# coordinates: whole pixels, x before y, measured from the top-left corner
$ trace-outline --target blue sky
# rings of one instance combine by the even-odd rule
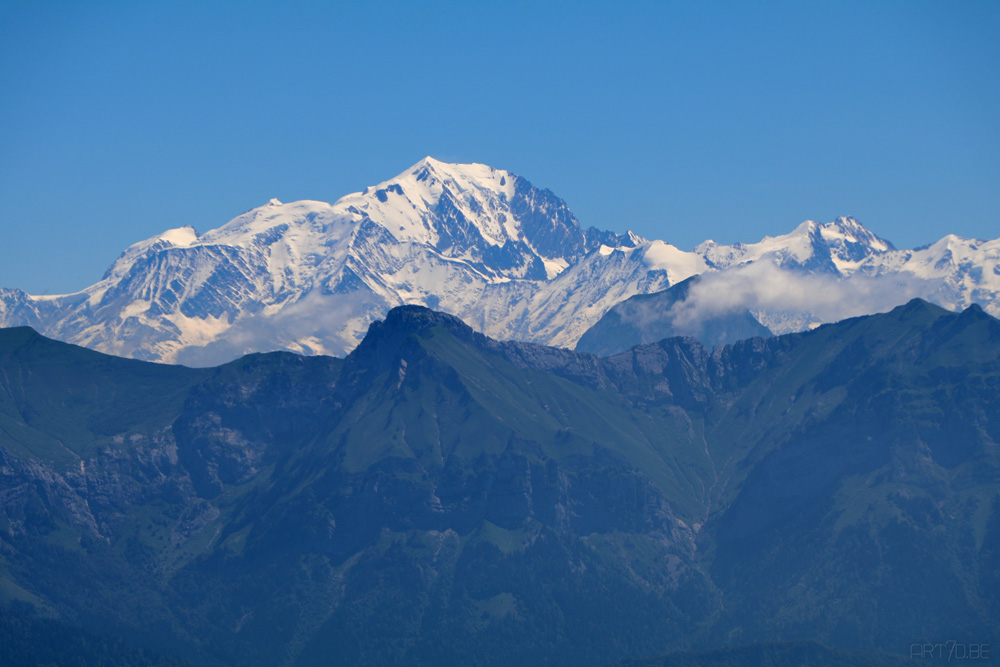
[[[446,161],[482,162],[514,171],[566,199],[583,224],[660,238],[686,249],[709,237],[721,242],[749,241],[786,232],[803,220],[852,215],[901,248],[925,244],[947,233],[983,238],[1000,237],[1000,3],[994,2],[503,2],[345,3],[27,2],[8,0],[0,5],[0,287],[19,287],[31,293],[67,293],[94,283],[124,247],[169,228],[189,224],[204,232],[271,198],[330,200],[393,176],[427,154]]]

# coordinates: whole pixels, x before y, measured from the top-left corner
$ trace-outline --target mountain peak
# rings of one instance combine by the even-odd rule
[[[960,317],[967,321],[986,320],[996,320],[992,316],[985,312],[981,305],[975,302],[971,304],[961,312]]]
[[[841,216],[831,222],[823,223],[807,220],[799,224],[789,233],[777,236],[765,236],[760,242],[747,244],[721,245],[707,240],[695,248],[695,253],[702,255],[712,268],[725,269],[765,259],[769,259],[783,268],[817,271],[832,274],[848,275],[856,270],[867,258],[894,250],[891,243],[877,236],[851,216]]]
[[[0,352],[9,352],[30,343],[43,339],[43,338],[34,328],[27,326],[17,326],[19,327],[0,328]]]
[[[447,165],[450,163],[443,162],[429,155],[423,158],[412,166],[408,171],[413,171],[422,167],[439,168]]]
[[[833,221],[819,226],[822,238],[828,243],[835,245],[849,244],[863,246],[877,253],[883,253],[895,249],[892,243],[876,235],[852,216],[840,216]]]
[[[898,319],[911,319],[917,317],[926,317],[931,319],[935,319],[943,315],[952,315],[951,311],[931,303],[921,298],[917,297],[912,299],[905,304],[898,306],[890,311],[887,315],[894,316]]]
[[[806,220],[799,224],[795,228],[788,236],[808,235],[813,233],[820,225],[812,220]],[[782,237],[776,237],[764,236],[765,239],[778,238]]]
[[[433,180],[434,176],[438,181],[458,186],[463,189],[473,186],[493,190],[506,186],[508,181],[515,179],[514,175],[505,170],[498,169],[482,163],[451,163],[442,161],[430,156],[426,156],[394,178],[382,183],[378,187],[407,180],[415,176],[418,183]]]
[[[443,327],[462,340],[470,340],[476,335],[471,327],[456,317],[448,314],[417,305],[404,305],[392,308],[386,315],[385,319],[372,322],[365,336],[348,358],[361,363],[370,363],[374,361],[378,367],[397,358],[405,357],[415,349],[411,337],[438,326]]]
[[[398,242],[429,245],[446,257],[467,260],[488,280],[543,279],[554,277],[588,250],[588,238],[565,202],[547,190],[538,188],[512,172],[477,163],[447,163],[428,156],[393,178],[341,199],[335,206],[380,222]]]
[[[463,330],[472,328],[455,316],[419,305],[403,305],[392,308],[386,315],[385,319],[372,323],[372,327],[378,325],[393,329],[405,330],[409,332],[421,331],[435,326],[442,325],[449,327],[457,327]]]

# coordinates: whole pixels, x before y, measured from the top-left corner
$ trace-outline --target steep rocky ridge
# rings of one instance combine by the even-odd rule
[[[454,317],[413,305],[392,310],[345,360],[278,353],[252,355],[214,369],[190,369],[113,358],[41,338],[27,329],[0,330],[0,595],[66,620],[176,650],[198,664],[304,664],[523,663],[598,664],[669,651],[806,635],[833,646],[905,652],[914,637],[942,636],[992,642],[999,608],[992,566],[999,552],[1000,323],[975,306],[958,315],[915,300],[887,314],[853,319],[800,334],[751,339],[710,351],[691,338],[667,338],[608,358],[486,337]]]

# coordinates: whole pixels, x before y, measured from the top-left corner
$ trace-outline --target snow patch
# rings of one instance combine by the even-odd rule
[[[694,275],[706,271],[708,266],[704,259],[695,253],[683,251],[673,245],[660,241],[652,241],[643,247],[643,262],[649,269],[658,269],[666,271],[672,283],[680,282]]]
[[[197,233],[192,226],[183,226],[175,229],[168,230],[159,235],[159,239],[178,247],[187,247],[193,244],[197,241],[198,237]]]
[[[548,259],[543,258],[542,260],[546,273],[546,277],[548,280],[552,280],[566,269],[570,265],[564,258]]]
[[[120,313],[120,319],[126,319],[130,317],[136,317],[146,312],[152,304],[148,301],[142,300],[134,300],[123,308]]]

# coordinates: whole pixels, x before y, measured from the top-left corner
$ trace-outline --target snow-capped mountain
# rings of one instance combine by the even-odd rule
[[[860,315],[888,309],[913,297],[921,297],[952,310],[961,310],[976,302],[995,315],[1000,315],[1000,240],[988,241],[972,240],[950,235],[933,244],[913,250],[898,250],[888,241],[877,236],[851,217],[842,217],[830,223],[804,222],[787,235],[765,238],[757,243],[726,246],[707,241],[696,247],[694,252],[704,257],[709,266],[723,274],[733,272],[732,278],[707,282],[722,290],[737,283],[746,296],[739,305],[749,307],[757,319],[778,334],[806,329],[840,316]],[[854,302],[831,307],[833,301]]]
[[[826,224],[805,222],[790,233],[751,244],[720,245],[708,240],[689,253],[662,241],[582,227],[564,201],[511,172],[477,164],[447,164],[427,157],[395,178],[330,203],[270,201],[201,236],[192,227],[179,227],[131,246],[110,267],[101,281],[76,294],[34,297],[16,289],[0,290],[0,326],[29,325],[49,336],[118,355],[194,365],[218,364],[252,351],[282,350],[341,355],[353,349],[369,326],[396,305],[417,304],[449,312],[490,336],[570,347],[614,305],[634,295],[657,292],[696,274],[727,274],[773,264],[782,283],[806,273],[835,281],[869,281],[890,290],[901,280],[919,281],[918,295],[955,309],[977,301],[995,315],[1000,301],[1000,241],[981,242],[949,237],[924,249],[898,250],[849,217]],[[777,334],[807,327],[825,319],[807,304],[785,308],[764,301],[746,306]],[[740,275],[740,288],[773,289],[774,275],[752,270]]]
[[[775,237],[766,237],[759,242],[750,244],[738,243],[730,246],[720,245],[709,239],[695,248],[695,253],[701,255],[712,268],[725,269],[764,259],[771,261],[781,268],[814,272],[826,272],[837,275],[848,275],[869,258],[886,254],[894,249],[891,243],[878,237],[851,217],[841,217],[831,223],[821,224],[811,221],[805,221],[788,234]]]
[[[563,200],[510,172],[481,165],[453,165],[426,158],[395,178],[330,204],[316,201],[270,202],[200,236],[190,226],[173,229],[129,247],[113,264],[100,282],[76,294],[35,298],[17,290],[0,291],[0,324],[28,324],[52,336],[110,353],[146,359],[202,365],[225,361],[251,351],[285,349],[307,353],[343,354],[354,347],[370,323],[394,306],[415,303],[443,309],[480,323],[489,321],[488,332],[514,337],[573,338],[562,330],[583,331],[591,322],[586,317],[574,328],[575,309],[568,304],[586,299],[581,308],[603,310],[638,290],[656,291],[690,274],[686,255],[673,248],[681,268],[675,270],[659,242],[625,262],[626,254],[644,239],[581,227]],[[599,288],[602,278],[611,288]]]
[[[875,257],[871,257],[858,264],[856,271],[863,275],[879,277],[895,275],[907,275],[938,284],[941,292],[935,299],[955,309],[967,307],[973,303],[978,303],[994,315],[1000,314],[1000,239],[986,241],[964,238],[949,234],[935,243],[916,249],[891,252]]]

